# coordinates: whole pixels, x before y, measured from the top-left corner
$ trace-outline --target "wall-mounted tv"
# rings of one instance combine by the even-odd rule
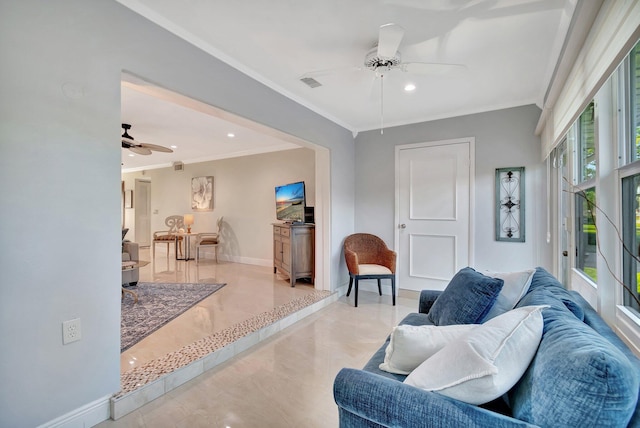
[[[302,181],[275,187],[276,207],[276,216],[278,220],[288,222],[304,222],[304,215],[306,203],[305,194],[305,183]]]

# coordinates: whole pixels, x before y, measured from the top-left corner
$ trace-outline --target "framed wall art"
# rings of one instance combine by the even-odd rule
[[[497,241],[525,242],[525,189],[524,185],[525,173],[525,167],[514,167],[512,168],[502,168],[496,169],[495,179],[496,183],[496,192],[495,233]]]
[[[204,176],[202,177],[193,177],[191,183],[191,201],[192,209],[196,211],[213,211],[213,176]]]

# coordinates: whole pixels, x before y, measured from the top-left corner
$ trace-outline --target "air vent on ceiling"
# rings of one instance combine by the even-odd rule
[[[321,86],[322,86],[322,84],[313,78],[309,77],[304,77],[300,79],[300,80],[311,88],[315,88]]]
[[[173,163],[174,170],[177,171],[183,171],[184,169],[184,163],[180,161],[177,161]]]

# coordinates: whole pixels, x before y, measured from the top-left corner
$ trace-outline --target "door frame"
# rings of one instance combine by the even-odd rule
[[[469,143],[469,239],[468,258],[469,266],[475,265],[475,137],[463,137],[460,138],[399,145],[395,145],[395,190],[394,213],[394,247],[397,254],[397,260],[400,260],[403,255],[400,246],[399,212],[400,210],[400,169],[399,167],[401,150],[415,149],[429,147],[465,143]],[[399,271],[402,264],[396,261],[396,277],[400,279]],[[398,280],[397,287],[397,293],[402,287],[402,283]]]

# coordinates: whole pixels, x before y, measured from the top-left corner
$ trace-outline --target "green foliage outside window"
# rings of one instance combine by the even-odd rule
[[[576,265],[580,269],[595,282],[597,282],[597,268],[596,264],[597,254],[597,243],[596,212],[595,208],[596,196],[596,189],[593,187],[576,193],[577,237],[576,243],[577,247],[577,254]]]

